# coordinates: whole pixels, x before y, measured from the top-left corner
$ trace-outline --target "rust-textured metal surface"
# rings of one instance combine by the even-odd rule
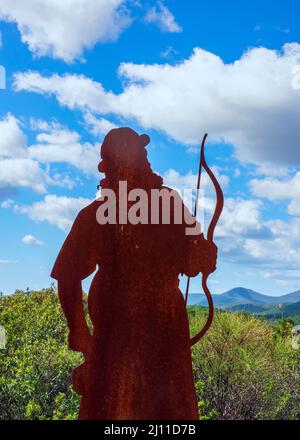
[[[85,363],[73,371],[73,385],[76,392],[81,395],[79,419],[157,419],[197,420],[198,416],[197,402],[192,369],[188,320],[184,299],[179,289],[179,274],[194,276],[201,272],[208,273],[214,270],[216,262],[216,247],[201,235],[186,235],[186,224],[175,224],[172,214],[170,224],[162,224],[161,217],[158,224],[143,224],[99,224],[96,219],[97,210],[103,201],[96,200],[79,213],[53,267],[52,276],[58,280],[59,297],[70,329],[69,344],[71,349],[84,353]],[[128,189],[142,188],[149,194],[152,189],[164,189],[162,179],[153,172],[147,159],[146,145],[150,142],[147,135],[140,136],[129,128],[113,129],[105,138],[101,151],[102,160],[98,169],[106,174],[100,184],[101,188],[111,188],[118,194],[118,181],[127,181]],[[93,325],[93,334],[89,332],[83,312],[81,281],[96,270],[90,289],[88,298],[89,312]],[[151,212],[151,198],[149,197],[149,212]]]

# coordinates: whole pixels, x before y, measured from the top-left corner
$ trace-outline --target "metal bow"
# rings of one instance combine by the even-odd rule
[[[201,178],[202,166],[209,176],[214,186],[216,194],[216,207],[207,232],[207,241],[212,242],[213,244],[214,231],[223,209],[224,202],[224,198],[222,190],[218,181],[214,174],[207,164],[205,158],[204,149],[207,136],[207,132],[203,138],[201,146],[197,185],[196,201],[195,202],[194,215],[195,219],[197,216],[198,204]],[[209,309],[207,321],[204,326],[195,336],[191,338],[191,346],[197,343],[206,333],[210,327],[213,320],[214,312],[214,308],[212,296],[207,284],[207,280],[210,274],[209,272],[202,272],[202,287],[207,299]],[[188,277],[185,298],[185,304],[187,305],[189,291],[190,277]]]

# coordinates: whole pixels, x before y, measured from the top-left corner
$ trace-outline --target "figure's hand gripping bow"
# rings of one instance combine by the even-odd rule
[[[213,242],[214,231],[223,209],[224,202],[224,198],[222,190],[218,181],[214,174],[207,164],[205,158],[204,150],[207,134],[205,134],[203,138],[201,146],[199,168],[198,172],[197,189],[195,206],[194,213],[194,217],[197,217],[198,204],[200,188],[202,166],[209,176],[214,186],[216,194],[216,205],[214,213],[207,232],[207,241]],[[207,280],[210,274],[209,272],[203,272],[202,277],[202,288],[207,298],[209,310],[207,320],[204,326],[191,340],[191,346],[197,343],[206,333],[210,327],[214,316],[214,307],[211,293],[207,285]],[[189,293],[190,277],[188,277],[185,298],[185,303],[187,306],[188,295]]]

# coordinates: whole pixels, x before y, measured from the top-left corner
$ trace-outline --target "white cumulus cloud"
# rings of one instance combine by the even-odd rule
[[[121,32],[131,23],[131,19],[125,6],[126,0],[10,0],[0,0],[0,18],[6,21],[16,23],[20,32],[22,41],[28,45],[30,51],[39,56],[47,55],[70,62],[81,57],[84,49],[90,49],[99,42],[111,41],[117,39]]]
[[[3,119],[0,119],[0,158],[22,157],[26,157],[26,152],[27,138],[23,132],[20,126],[20,121],[15,118],[12,114],[8,113]]]
[[[30,219],[37,222],[47,221],[49,223],[56,226],[66,232],[71,227],[74,220],[79,211],[90,203],[91,203],[91,200],[83,198],[75,198],[63,196],[51,195],[46,195],[43,200],[28,206],[15,206],[16,212],[27,214]]]
[[[216,242],[219,246],[220,258],[224,261],[257,269],[265,273],[269,273],[273,278],[283,276],[291,279],[297,277],[299,272],[300,258],[300,244],[299,240],[300,232],[300,218],[295,218],[285,221],[276,219],[268,220],[263,220],[262,212],[263,204],[256,200],[247,200],[226,198],[224,210],[216,230]]]
[[[1,203],[1,207],[5,209],[11,208],[14,204],[14,200],[12,199],[7,199],[5,200]]]
[[[27,138],[22,129],[22,125],[20,121],[9,113],[0,120],[0,130],[1,134],[0,143],[0,188],[17,188],[15,187],[29,188],[35,192],[40,193],[46,192],[47,185],[52,184],[60,186],[70,186],[68,182],[63,178],[57,179],[49,176],[48,171],[41,168],[40,163],[29,155],[29,150],[27,146]]]
[[[165,185],[175,189],[180,190],[190,189],[195,190],[197,185],[197,180],[198,176],[190,171],[184,175],[173,169],[169,169],[162,175]],[[201,189],[203,189],[206,194],[211,194],[212,191],[214,191],[211,180],[204,172],[201,177]],[[229,179],[227,176],[222,174],[214,167],[211,168],[217,178],[224,191],[228,185]]]
[[[174,16],[168,8],[164,5],[162,1],[158,1],[157,4],[150,9],[145,16],[145,21],[149,23],[156,24],[162,32],[166,32],[177,33],[182,31],[182,29],[176,21]]]
[[[250,182],[250,186],[254,194],[259,197],[267,199],[271,201],[284,201],[288,202],[288,210],[289,214],[294,215],[300,215],[300,172],[296,172],[293,176],[286,177],[281,179],[268,177],[264,179],[252,179]]]
[[[119,69],[120,76],[123,81],[123,91],[118,94],[105,90],[101,84],[82,75],[54,75],[46,77],[36,72],[19,73],[15,75],[15,89],[19,91],[24,90],[44,94],[54,95],[62,106],[102,115],[114,114],[129,120],[134,119],[144,128],[161,130],[175,140],[188,144],[196,144],[202,132],[208,132],[210,141],[231,144],[235,147],[236,155],[240,160],[253,163],[299,164],[298,141],[300,134],[300,93],[292,88],[292,68],[300,62],[300,45],[296,43],[288,43],[279,51],[271,50],[263,47],[250,49],[239,59],[232,63],[227,64],[219,57],[210,52],[196,48],[190,58],[176,65],[162,64],[146,65],[122,64]]]
[[[29,235],[25,235],[22,239],[22,243],[26,244],[27,245],[32,245],[41,246],[43,245],[43,241],[39,240],[35,237],[33,235],[27,234]]]
[[[19,187],[30,188],[34,191],[38,193],[46,192],[46,184],[50,181],[46,173],[40,169],[39,163],[31,159],[25,158],[16,158],[12,159],[0,159],[0,188],[11,187]]]
[[[42,132],[37,135],[36,142],[28,148],[28,153],[30,158],[46,164],[51,163],[67,163],[74,166],[87,174],[94,175],[98,175],[97,164],[98,166],[100,151],[100,144],[81,143],[79,134],[76,132],[68,130],[64,128],[53,128],[51,127],[49,132]]]
[[[98,176],[97,166],[99,161],[100,149],[100,143],[92,144],[88,142],[80,142],[80,137],[78,133],[70,130],[55,121],[50,123],[40,120],[30,120],[30,126],[32,130],[37,130],[36,139],[33,144],[28,146],[28,140],[22,129],[22,122],[9,113],[0,120],[0,130],[1,134],[0,143],[0,189],[12,187],[15,188],[19,187],[28,188],[38,193],[42,193],[47,191],[47,186],[51,185],[70,188],[74,187],[74,183],[68,175],[51,174],[49,166],[52,163],[67,163],[79,169],[88,175]]]
[[[118,127],[117,126],[117,125],[108,120],[104,118],[98,118],[94,116],[94,115],[90,113],[86,113],[85,115],[84,113],[84,120],[87,126],[93,134],[95,136],[101,136],[105,135],[111,130]]]
[[[42,193],[46,191],[46,186],[50,181],[50,179],[46,172],[41,169],[38,162],[28,157],[27,144],[27,138],[22,130],[20,121],[9,113],[0,120],[0,188],[17,187],[29,188],[36,192]]]
[[[255,265],[261,269],[266,268],[274,270],[280,270],[282,274],[286,270],[292,271],[289,274],[292,278],[293,270],[297,276],[300,263],[300,249],[299,245],[300,223],[299,217],[288,221],[274,220],[266,222],[267,225],[272,233],[272,238],[271,240],[252,238],[246,239],[244,245],[244,250]]]

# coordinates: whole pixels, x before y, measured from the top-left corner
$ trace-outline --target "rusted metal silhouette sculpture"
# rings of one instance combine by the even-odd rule
[[[189,277],[203,272],[205,288],[207,276],[215,270],[217,247],[212,243],[214,226],[223,207],[219,192],[217,207],[209,233],[209,239],[205,240],[202,233],[195,235],[186,235],[186,225],[195,221],[180,199],[181,209],[185,212],[184,222],[177,224],[172,213],[176,203],[171,199],[171,216],[169,224],[165,224],[159,211],[159,222],[152,224],[149,214],[149,223],[121,224],[119,206],[116,224],[99,224],[97,217],[98,208],[105,202],[97,199],[79,213],[54,265],[51,276],[58,280],[59,296],[69,329],[69,348],[84,354],[85,362],[73,371],[73,387],[81,397],[79,419],[157,419],[195,420],[199,417],[191,361],[191,345],[202,336],[201,332],[194,339],[190,339],[188,320],[184,299],[179,289],[178,274],[185,274]],[[106,174],[100,185],[102,189],[110,189],[119,194],[119,181],[127,181],[128,191],[140,187],[148,194],[153,190],[172,191],[163,186],[162,178],[153,172],[147,158],[146,146],[150,140],[147,135],[140,135],[128,128],[114,129],[107,134],[101,148],[101,160],[98,169]],[[93,273],[98,268],[91,285],[88,300],[89,313],[93,326],[93,334],[89,332],[83,308],[81,281]],[[202,166],[208,171],[202,147],[199,181]],[[132,206],[132,202],[126,200],[127,206]],[[152,203],[149,197],[149,212]]]

